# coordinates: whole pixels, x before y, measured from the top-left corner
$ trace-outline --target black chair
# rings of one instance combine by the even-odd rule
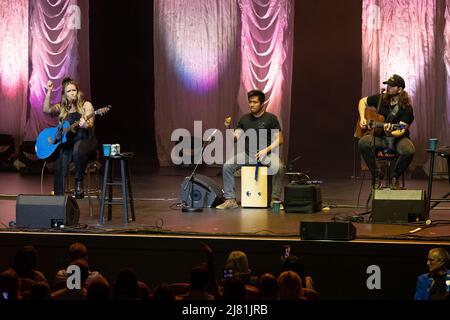
[[[95,197],[100,205],[101,195],[102,197],[102,191],[100,188],[100,180],[99,178],[102,165],[98,160],[99,156],[99,152],[97,150],[97,156],[92,160],[88,162],[85,173],[85,180],[87,183],[84,189],[84,195],[88,198],[89,206],[89,216],[92,217],[93,215],[93,211],[92,198]],[[66,193],[73,195],[75,191],[70,184],[71,179],[67,179]],[[73,172],[74,168],[69,171]]]
[[[0,134],[0,171],[14,171],[15,169],[13,162],[12,156],[14,155],[15,151],[15,142],[14,138],[10,135],[6,134]]]
[[[92,157],[88,164],[86,168],[85,175],[87,182],[86,187],[84,191],[85,195],[88,199],[89,205],[89,216],[92,217],[93,215],[93,210],[92,197],[96,197],[100,206],[100,201],[102,193],[99,183],[99,178],[101,167],[99,160],[98,162],[99,156],[98,150]],[[70,174],[75,171],[74,163],[72,161],[69,166],[69,170],[68,177],[65,183],[65,192],[73,197],[75,190],[71,187],[70,180]],[[43,182],[44,174],[46,170],[51,170],[52,166],[47,163],[47,161],[44,161],[41,171],[41,182],[40,184],[41,194],[43,194]],[[55,192],[53,190],[52,194]],[[94,180],[94,183],[91,181]]]
[[[386,165],[386,168],[384,176],[388,177],[387,178],[387,185],[389,186],[390,182],[391,182],[393,163],[399,158],[399,154],[394,151],[388,150],[378,150],[375,156],[376,162],[381,163]],[[405,188],[405,181],[404,172],[402,175],[402,188]]]

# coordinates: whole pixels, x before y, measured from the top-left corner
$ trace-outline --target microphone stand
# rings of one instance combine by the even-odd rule
[[[374,167],[374,172],[372,178],[372,189],[366,202],[366,210],[368,210],[370,200],[371,200],[372,196],[374,196],[374,191],[376,179],[377,170],[376,155],[377,151],[376,146],[376,140],[375,135],[376,125],[375,126],[375,128],[372,128],[373,147]],[[374,121],[375,125],[378,118],[378,117],[381,106],[381,104],[385,90],[386,89],[382,87],[379,99],[377,103],[376,115]]]
[[[200,158],[189,177],[188,182],[190,189],[190,194],[191,202],[190,207],[184,207],[182,208],[182,212],[202,212],[204,208],[194,208],[194,202],[193,198],[194,190],[194,183],[195,173],[199,165],[202,161],[202,158],[204,149],[211,140],[216,131],[214,131],[211,135],[206,141],[207,143],[204,142],[201,149],[200,154]]]

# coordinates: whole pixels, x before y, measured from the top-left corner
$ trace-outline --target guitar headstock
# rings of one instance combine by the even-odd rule
[[[112,107],[113,106],[109,105],[103,108],[101,108],[95,111],[95,114],[98,115],[102,116],[109,112]]]

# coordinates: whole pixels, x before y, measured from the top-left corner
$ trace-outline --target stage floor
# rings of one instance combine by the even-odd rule
[[[203,236],[260,237],[299,239],[299,221],[323,221],[344,220],[367,212],[366,201],[370,192],[370,179],[327,179],[323,176],[322,193],[324,211],[313,214],[282,213],[276,214],[269,209],[253,209],[241,208],[230,210],[205,209],[198,213],[185,213],[181,211],[180,187],[183,180],[191,171],[186,168],[168,168],[148,169],[141,167],[131,171],[133,192],[135,199],[136,221],[125,224],[122,206],[113,206],[113,219],[103,225],[99,225],[99,206],[97,201],[93,199],[93,215],[89,214],[88,199],[78,200],[80,211],[80,225],[76,228],[66,228],[63,232],[88,233],[141,234],[199,235]],[[377,224],[369,222],[370,214],[363,215],[365,222],[354,222],[357,232],[357,239],[436,241],[438,242],[450,240],[450,204],[442,203],[430,212],[431,226],[427,226],[423,223],[399,224]],[[13,172],[1,172],[0,177],[0,223],[2,231],[17,231],[8,227],[10,222],[15,220],[15,197],[19,194],[41,194],[40,175],[23,175]],[[449,191],[448,180],[435,180],[433,186],[433,197],[441,196]],[[222,186],[221,168],[201,168],[199,173],[209,176]],[[406,179],[407,189],[427,189],[427,180]],[[51,193],[53,178],[51,174],[45,174],[43,182],[43,194]],[[237,194],[240,194],[240,177],[236,181]],[[422,227],[423,230],[410,234],[416,227]],[[114,196],[121,197],[120,192]]]
[[[181,182],[191,173],[189,169],[162,168],[154,169],[133,165],[131,174],[136,210],[136,221],[125,224],[121,206],[113,206],[113,220],[99,225],[99,204],[94,200],[93,215],[89,215],[88,199],[79,200],[80,213],[80,225],[75,228],[27,230],[8,227],[10,221],[15,221],[16,195],[21,194],[41,194],[40,175],[21,175],[17,173],[0,173],[0,266],[7,267],[20,246],[32,244],[39,250],[40,266],[44,274],[51,275],[64,266],[64,258],[68,246],[76,241],[85,243],[89,249],[90,262],[111,281],[122,267],[130,267],[136,270],[142,280],[150,284],[186,282],[193,266],[204,258],[201,249],[201,243],[206,243],[214,249],[214,258],[217,264],[216,277],[220,279],[223,266],[230,251],[243,250],[249,256],[254,274],[260,275],[266,272],[280,273],[280,252],[284,245],[291,245],[293,253],[301,257],[322,299],[410,299],[414,293],[417,276],[426,271],[426,254],[434,246],[450,248],[450,203],[443,203],[431,212],[430,217],[433,222],[428,228],[424,223],[398,224],[377,224],[368,222],[369,215],[364,215],[365,222],[353,223],[356,228],[356,239],[352,241],[301,240],[299,227],[301,221],[333,221],[359,215],[366,212],[366,201],[370,192],[370,181],[359,179],[329,179],[325,177],[313,177],[324,181],[321,188],[324,207],[329,209],[314,214],[274,213],[269,209],[249,209],[241,208],[225,211],[206,209],[199,213],[182,213],[180,205]],[[367,276],[367,266],[378,265],[383,271],[383,290],[368,290],[366,286]],[[433,197],[442,196],[449,191],[448,180],[434,180]],[[212,178],[222,186],[221,168],[201,168],[200,173]],[[427,189],[427,180],[407,179],[406,186],[410,189]],[[49,194],[52,189],[53,176],[49,174],[44,177],[43,192]],[[240,178],[236,178],[237,194],[240,194]],[[399,266],[407,266],[402,275],[398,275]],[[409,233],[420,226],[422,231]]]

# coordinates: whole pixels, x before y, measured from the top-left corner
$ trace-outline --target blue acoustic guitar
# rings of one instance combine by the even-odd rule
[[[58,146],[67,142],[67,134],[70,132],[75,132],[75,131],[79,125],[80,121],[76,121],[71,126],[68,121],[64,121],[64,122],[56,127],[51,127],[47,128],[40,132],[36,140],[35,150],[38,158],[44,160],[50,157],[58,147]],[[108,107],[101,108],[97,110],[92,114],[88,116],[87,121],[95,115],[99,115],[101,116],[107,113],[113,106],[106,106]]]

